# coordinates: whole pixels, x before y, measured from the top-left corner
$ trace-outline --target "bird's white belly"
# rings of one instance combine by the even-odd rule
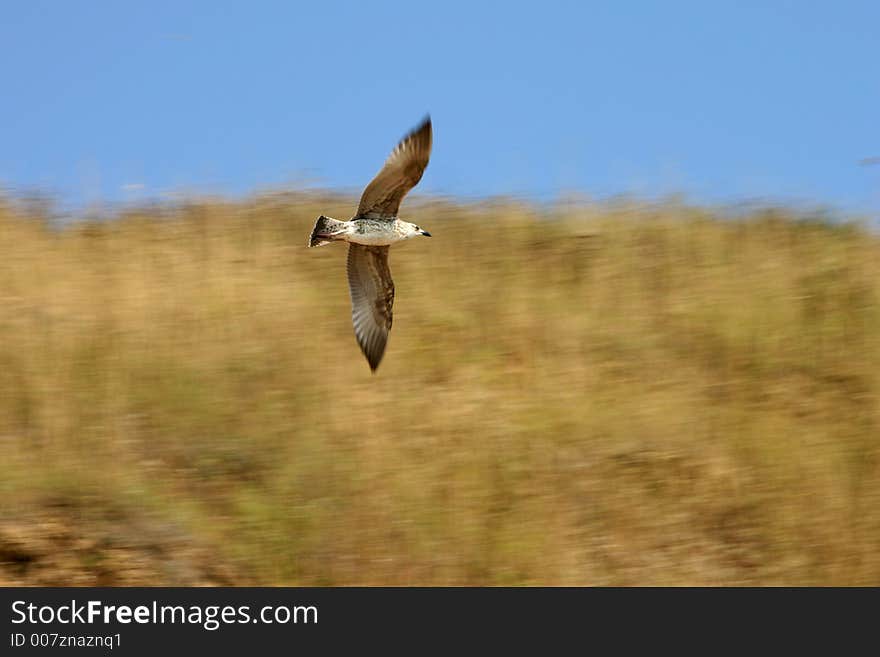
[[[348,242],[371,246],[378,246],[389,245],[398,241],[400,238],[390,232],[386,234],[351,234],[347,235],[347,240]]]

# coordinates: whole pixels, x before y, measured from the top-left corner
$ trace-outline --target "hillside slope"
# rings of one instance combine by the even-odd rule
[[[834,225],[780,211],[761,211],[734,221],[717,219],[710,210],[672,206],[579,206],[542,210],[511,203],[411,202],[405,214],[435,235],[391,250],[397,292],[394,325],[385,359],[373,377],[352,335],[343,246],[304,248],[316,215],[349,216],[351,200],[298,194],[238,203],[197,203],[172,210],[132,212],[106,223],[79,223],[59,230],[6,204],[0,212],[0,584],[487,584],[880,584],[880,239],[855,225]]]

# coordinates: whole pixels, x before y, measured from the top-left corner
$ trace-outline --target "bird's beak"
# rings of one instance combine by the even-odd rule
[[[432,237],[430,233],[426,231],[422,230],[421,233],[423,236]]]

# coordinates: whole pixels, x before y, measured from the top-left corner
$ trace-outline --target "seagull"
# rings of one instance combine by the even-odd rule
[[[389,246],[418,236],[432,237],[430,233],[417,225],[400,219],[397,215],[401,200],[420,180],[429,161],[432,144],[432,123],[428,115],[420,125],[402,139],[392,152],[379,172],[363,191],[355,217],[347,221],[341,221],[322,215],[317,219],[309,240],[309,247],[321,246],[334,241],[344,241],[349,243],[347,266],[349,288],[352,307],[352,320],[357,341],[373,372],[377,369],[383,357],[392,323],[392,309],[395,289],[388,263]]]

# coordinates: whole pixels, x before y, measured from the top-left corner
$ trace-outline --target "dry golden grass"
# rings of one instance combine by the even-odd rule
[[[0,581],[29,584],[517,584],[581,585],[734,584],[880,584],[880,240],[866,230],[767,211],[734,221],[719,220],[708,210],[671,206],[574,207],[543,211],[512,203],[458,205],[436,201],[409,204],[409,214],[435,235],[392,250],[391,263],[397,285],[394,329],[383,365],[373,377],[352,338],[342,245],[309,250],[304,246],[315,215],[348,216],[353,201],[305,194],[241,203],[206,203],[56,229],[11,207],[0,207],[0,494]]]

